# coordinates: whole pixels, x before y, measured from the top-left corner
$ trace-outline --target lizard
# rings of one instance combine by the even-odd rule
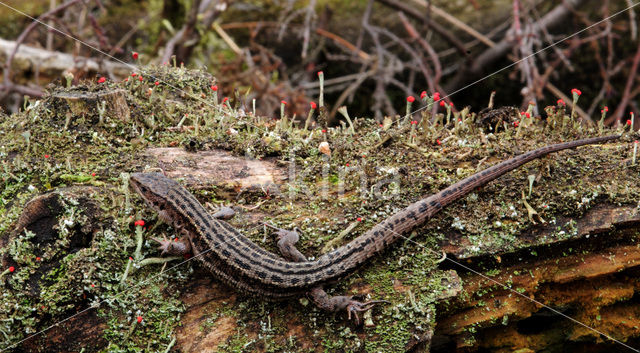
[[[417,226],[421,225],[443,208],[489,182],[528,162],[554,152],[585,145],[601,143],[621,137],[621,134],[583,139],[550,145],[521,154],[478,172],[432,195],[414,202],[402,210],[390,216],[350,242],[311,261],[296,249],[297,232],[278,231],[278,245],[283,257],[277,255],[262,248],[243,235],[235,228],[218,217],[211,216],[194,196],[178,183],[160,173],[132,173],[130,180],[131,188],[139,194],[146,204],[158,212],[159,218],[173,226],[182,237],[181,241],[158,240],[163,254],[177,255],[190,253],[217,278],[241,292],[273,300],[282,300],[308,294],[319,308],[334,312],[345,310],[358,321],[357,313],[383,301],[360,302],[352,296],[329,296],[323,289],[323,285],[337,280],[349,274],[366,261],[387,248]]]

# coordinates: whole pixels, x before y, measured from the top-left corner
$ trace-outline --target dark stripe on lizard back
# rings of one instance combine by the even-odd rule
[[[400,238],[404,234],[420,224],[444,207],[475,189],[529,161],[559,150],[615,139],[620,136],[609,136],[576,141],[548,146],[520,155],[475,174],[433,195],[414,203],[383,221],[349,243],[311,262],[290,263],[261,248],[229,225],[211,218],[197,200],[176,182],[169,183],[163,175],[138,176],[134,175],[132,179],[139,179],[149,187],[156,186],[156,198],[171,197],[166,195],[166,189],[176,189],[174,197],[182,201],[167,200],[171,206],[177,210],[195,230],[195,236],[200,252],[210,249],[222,259],[222,268],[212,272],[223,271],[227,278],[238,278],[242,286],[258,286],[262,287],[251,292],[265,291],[274,294],[289,290],[293,292],[332,280],[344,275]],[[204,262],[207,267],[211,265]]]

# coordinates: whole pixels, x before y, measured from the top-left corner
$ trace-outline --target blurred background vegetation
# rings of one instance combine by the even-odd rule
[[[123,71],[104,69],[107,62],[140,64],[172,62],[210,71],[216,78],[222,96],[234,97],[247,109],[255,97],[259,114],[277,116],[281,99],[290,102],[288,109],[299,117],[305,117],[309,102],[317,99],[319,91],[317,71],[324,71],[326,100],[333,125],[338,118],[337,108],[347,103],[351,114],[378,119],[404,113],[405,96],[439,92],[459,110],[469,105],[476,112],[487,106],[491,91],[496,91],[496,104],[523,107],[534,101],[539,113],[559,99],[570,101],[570,89],[578,88],[584,93],[580,100],[581,115],[597,120],[604,106],[614,106],[607,118],[608,125],[627,120],[628,111],[638,111],[637,66],[640,55],[637,34],[634,1],[459,0],[366,0],[346,1],[324,0],[295,1],[151,0],[147,1],[75,0],[8,0],[0,12],[0,37],[11,42],[41,48],[52,53],[44,58],[11,58],[11,50],[3,49],[0,58],[5,64],[0,95],[5,110],[17,110],[24,94],[38,96],[49,81],[61,80],[65,71],[73,72],[75,83],[105,75],[112,80],[123,80]],[[58,53],[71,54],[73,59],[66,71],[59,67],[47,71],[47,61]],[[102,53],[40,25],[29,27],[34,21],[23,14],[34,17],[102,51]],[[92,58],[102,65],[98,69],[86,67],[82,58]],[[140,54],[138,61],[132,58],[133,51]]]

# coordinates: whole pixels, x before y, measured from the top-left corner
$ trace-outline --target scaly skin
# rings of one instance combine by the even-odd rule
[[[197,200],[184,188],[176,182],[158,173],[136,173],[131,176],[131,185],[150,206],[159,212],[160,218],[168,221],[189,240],[187,244],[195,257],[219,279],[241,291],[270,299],[284,299],[309,293],[319,306],[331,311],[346,309],[351,313],[367,307],[371,304],[353,301],[350,297],[328,297],[321,288],[323,284],[336,280],[350,273],[361,264],[382,251],[416,227],[422,224],[444,207],[465,196],[473,190],[530,161],[560,150],[617,139],[619,135],[579,140],[552,145],[522,154],[486,169],[460,181],[437,193],[416,202],[381,222],[349,243],[320,257],[314,261],[308,261],[290,244],[284,254],[290,261],[264,250],[227,223],[211,216]]]

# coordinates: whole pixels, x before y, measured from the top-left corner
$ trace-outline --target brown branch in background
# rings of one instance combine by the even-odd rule
[[[38,88],[34,88],[26,86],[15,84],[10,82],[8,87],[3,84],[0,85],[0,91],[16,92],[20,94],[38,98],[42,97],[45,92]]]
[[[351,51],[356,52],[360,58],[366,61],[370,60],[370,55],[365,52],[357,49],[357,47],[336,34],[332,33],[320,28],[316,28],[316,33],[331,39],[337,43]]]
[[[340,46],[348,50],[353,52],[358,55],[361,59],[366,60],[371,60],[370,55],[363,51],[358,49],[355,45],[351,43],[342,37],[336,34],[320,28],[316,28],[315,33],[319,35],[330,39]],[[250,22],[238,22],[228,23],[220,25],[220,28],[227,30],[230,29],[245,28],[268,27],[273,27],[280,26],[280,24],[276,22],[268,21],[254,21]]]
[[[26,27],[15,41],[16,45],[6,61],[3,69],[4,81],[3,89],[0,90],[0,100],[4,98],[9,93],[8,89],[15,87],[18,87],[11,83],[11,65],[20,45],[23,43],[29,33],[45,20],[63,10],[64,10],[73,5],[83,2],[83,0],[72,0],[57,7],[52,9],[41,15],[36,19],[39,21],[33,21]]]
[[[612,116],[606,119],[606,123],[610,124],[614,122],[618,122],[622,119],[624,112],[628,105],[631,98],[631,90],[633,87],[636,78],[638,66],[640,62],[640,40],[638,43],[637,50],[633,59],[633,63],[630,71],[627,76],[627,80],[623,95],[621,100]]]
[[[112,47],[108,53],[110,57],[117,53],[121,53],[123,52],[122,48],[129,40],[139,29],[141,25],[147,23],[150,19],[152,15],[148,14],[140,20],[136,21],[131,24],[131,29],[120,38],[118,42],[114,45]]]
[[[632,0],[626,0],[626,4],[629,9],[629,23],[630,27],[631,39],[633,41],[635,41],[637,37],[637,32],[636,15],[633,9],[634,5]]]
[[[335,121],[336,112],[343,104],[345,100],[357,90],[363,82],[374,75],[375,75],[375,71],[368,71],[366,72],[361,72],[355,81],[345,89],[334,103],[333,102],[333,107],[329,115],[331,118],[330,122]]]
[[[376,87],[374,91],[372,108],[377,121],[383,121],[382,111],[384,110],[386,115],[393,116],[396,112],[386,92],[386,86],[387,84],[393,76],[393,70],[384,66],[385,62],[384,57],[384,50],[380,42],[379,34],[369,22],[373,1],[370,1],[362,21],[362,25],[365,31],[370,35],[374,45],[376,55],[375,64],[376,73],[375,78]]]
[[[303,44],[301,52],[301,58],[306,60],[310,37],[311,27],[311,21],[315,14],[314,10],[316,5],[316,0],[311,0],[307,6],[306,9],[303,31]]]
[[[98,38],[100,44],[99,47],[102,51],[110,50],[109,39],[105,36],[104,32],[105,33],[104,29],[100,26],[95,17],[90,13],[87,14],[89,21],[94,31],[94,32]]]
[[[165,47],[161,62],[168,62],[171,56],[175,55],[177,62],[188,62],[195,47],[200,40],[202,32],[197,28],[204,28],[209,29],[214,21],[225,8],[209,0],[194,0],[186,17],[185,23],[181,29],[177,31],[173,37],[168,41]]]
[[[423,47],[430,57],[433,64],[434,69],[434,73],[432,85],[430,85],[430,91],[433,92],[436,90],[436,85],[438,85],[440,81],[442,74],[442,67],[436,52],[435,51],[428,42],[424,40],[420,35],[419,37],[417,30],[411,24],[406,17],[403,12],[399,12],[398,15],[406,30],[408,34],[412,39],[416,41]],[[419,60],[421,59],[415,58]]]
[[[474,58],[472,65],[459,70],[458,74],[448,83],[446,87],[449,91],[453,91],[462,86],[479,78],[486,68],[505,56],[512,48],[514,44],[509,38],[505,38]],[[533,35],[538,35],[540,28],[551,28],[563,24],[566,18],[572,13],[573,9],[580,7],[586,0],[566,0],[543,16],[540,20],[532,24],[533,30]]]
[[[453,34],[440,24],[427,18],[424,14],[405,3],[395,0],[375,0],[387,6],[402,12],[407,15],[423,23],[432,29],[448,42],[453,45],[462,56],[468,56],[467,50],[462,42]]]

